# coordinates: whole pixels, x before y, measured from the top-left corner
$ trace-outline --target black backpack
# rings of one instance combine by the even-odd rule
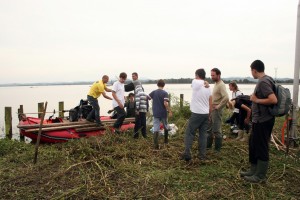
[[[92,110],[92,106],[88,104],[88,101],[86,100],[81,99],[79,105],[74,108],[70,109],[69,112],[69,121],[71,122],[78,121],[79,117],[80,118],[86,119],[86,118],[88,115]]]

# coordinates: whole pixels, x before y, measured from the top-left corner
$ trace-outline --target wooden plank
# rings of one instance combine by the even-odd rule
[[[103,126],[99,127],[92,127],[80,128],[76,128],[75,131],[79,133],[81,132],[92,131],[101,130],[105,130],[107,129]]]
[[[90,123],[90,124],[74,125],[65,126],[49,127],[42,128],[43,133],[44,132],[51,131],[61,130],[73,128],[89,127],[95,127],[95,124]],[[27,129],[24,131],[29,133],[32,132],[36,132],[40,129],[38,128],[34,128],[32,129]]]
[[[42,128],[53,127],[66,126],[79,125],[92,124],[96,124],[92,122],[83,121],[79,121],[81,122],[68,122],[58,123],[44,124],[43,123]],[[19,125],[16,127],[23,129],[28,129],[37,128],[41,125],[37,124],[30,124],[26,125]],[[102,123],[107,124],[111,124],[115,122],[117,120],[115,119],[112,119],[108,120],[102,120]],[[125,118],[124,123],[134,122],[136,120],[133,118]]]

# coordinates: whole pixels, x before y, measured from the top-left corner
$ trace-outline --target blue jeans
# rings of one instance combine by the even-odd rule
[[[88,115],[86,119],[92,121],[90,120],[95,119],[96,123],[99,124],[100,124],[100,107],[98,101],[99,100],[91,96],[87,95],[87,99],[91,106],[92,106],[92,110]]]
[[[158,118],[154,117],[153,122],[154,132],[159,132],[160,130],[160,122],[162,122],[164,126],[164,130],[168,130],[168,125],[167,118]]]

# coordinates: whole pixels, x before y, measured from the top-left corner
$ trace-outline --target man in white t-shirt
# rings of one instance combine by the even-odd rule
[[[192,113],[185,133],[185,140],[184,138],[185,149],[182,158],[186,161],[191,160],[191,150],[196,130],[199,129],[198,145],[199,155],[199,160],[206,160],[206,155],[207,137],[206,132],[208,127],[209,115],[211,111],[212,107],[212,99],[211,92],[210,88],[204,86],[205,84],[204,80],[206,74],[205,70],[201,68],[201,69],[196,70],[195,74],[195,78],[192,82],[192,97],[190,107]]]
[[[113,126],[115,130],[115,133],[119,134],[120,132],[120,127],[121,127],[126,116],[126,113],[124,108],[125,100],[125,91],[124,84],[127,78],[127,74],[125,72],[121,72],[119,76],[119,80],[115,82],[114,82],[112,90],[113,101],[112,102],[114,110],[117,112],[117,119]]]

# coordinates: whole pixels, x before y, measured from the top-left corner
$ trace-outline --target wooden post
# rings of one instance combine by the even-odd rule
[[[38,149],[40,142],[41,135],[42,129],[42,127],[46,111],[47,107],[47,100],[45,103],[45,107],[43,103],[42,107],[44,108],[42,113],[41,116],[40,125],[38,133],[38,135],[35,147],[35,153],[34,160],[34,164],[36,164],[38,155]],[[41,104],[40,102],[39,104]]]
[[[169,94],[169,106],[171,109],[171,94]]]
[[[5,107],[5,133],[7,138],[12,139],[12,108],[10,107]]]
[[[44,103],[38,103],[38,118],[41,118],[42,114],[44,110]]]
[[[180,94],[180,109],[184,108],[183,107],[184,95],[184,94]]]
[[[24,105],[20,105],[20,108],[18,110],[18,116],[20,122],[22,119],[22,114],[24,113],[23,106]],[[20,134],[20,141],[25,141],[25,136]]]
[[[64,109],[64,102],[59,102],[59,116],[60,118],[64,118],[64,111],[63,113]]]

